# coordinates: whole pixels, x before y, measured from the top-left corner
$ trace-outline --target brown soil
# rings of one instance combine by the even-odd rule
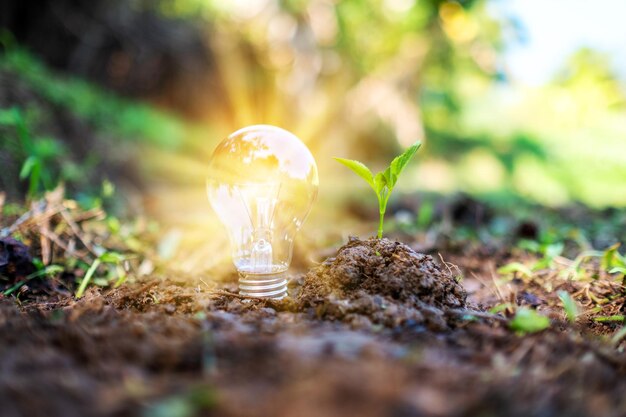
[[[337,254],[291,286],[297,297],[279,302],[246,299],[233,294],[234,283],[217,288],[190,285],[181,277],[149,281],[102,292],[92,287],[81,300],[65,297],[25,302],[20,306],[12,299],[0,299],[0,415],[5,416],[231,416],[471,416],[620,417],[626,415],[626,353],[561,322],[540,333],[521,337],[510,331],[503,319],[467,307],[464,290],[447,271],[430,258],[411,251],[407,246],[386,240],[350,241]],[[434,326],[426,310],[441,318],[443,325]],[[345,314],[329,313],[329,306],[345,306]],[[314,314],[322,305],[327,307],[323,314]],[[388,310],[401,317],[395,322]]]
[[[426,323],[432,330],[444,330],[458,318],[458,314],[446,317],[446,313],[465,308],[467,295],[462,286],[455,280],[450,271],[444,270],[428,255],[417,253],[404,244],[386,239],[371,239],[364,241],[352,237],[347,244],[339,249],[336,256],[328,259],[306,275],[303,287],[298,296],[299,307],[319,317],[338,319],[351,322],[360,327],[373,323],[389,326],[398,326],[408,321],[412,324]]]

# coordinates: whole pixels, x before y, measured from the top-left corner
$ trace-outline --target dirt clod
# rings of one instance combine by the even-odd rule
[[[364,315],[373,323],[393,327],[407,323],[425,323],[433,330],[444,330],[453,319],[447,319],[446,312],[451,309],[465,308],[466,302],[466,292],[450,273],[438,265],[431,256],[418,253],[404,244],[386,239],[376,239],[362,240],[351,238],[348,243],[339,249],[336,256],[328,259],[306,275],[302,289],[298,296],[298,304],[301,309],[326,318],[333,318],[353,323],[358,328],[360,323],[368,322],[356,316]]]
[[[12,281],[23,278],[33,272],[35,268],[32,263],[32,259],[27,246],[13,238],[9,237],[0,238],[0,275],[6,276],[12,279]]]

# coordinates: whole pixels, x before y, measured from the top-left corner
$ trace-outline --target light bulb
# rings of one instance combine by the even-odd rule
[[[285,275],[291,261],[295,236],[308,214],[317,194],[318,184],[318,173],[314,158],[302,141],[288,131],[270,125],[255,125],[238,130],[219,143],[210,160],[207,184],[208,198],[219,219],[227,229],[230,240],[233,262],[239,273],[239,294],[257,297],[282,298],[287,295],[287,283]]]

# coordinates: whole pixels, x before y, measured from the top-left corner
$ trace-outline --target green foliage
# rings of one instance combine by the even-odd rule
[[[549,240],[540,242],[529,240],[522,240],[519,244],[520,247],[534,253],[538,254],[542,256],[533,267],[533,269],[540,269],[550,267],[553,263],[554,258],[561,255],[565,247],[563,241],[554,241]]]
[[[550,326],[550,322],[548,318],[538,313],[534,310],[526,308],[519,308],[514,317],[509,323],[511,329],[521,334],[535,333],[544,330]]]
[[[518,273],[525,277],[532,277],[533,273],[531,269],[525,265],[519,262],[512,262],[501,267],[497,271],[498,273],[505,275]]]
[[[389,167],[382,171],[374,175],[369,168],[359,161],[340,158],[333,158],[349,168],[367,182],[376,194],[378,200],[380,217],[377,237],[382,239],[384,215],[386,211],[387,203],[401,173],[420,147],[421,143],[417,142],[411,146],[400,155],[393,159]]]
[[[432,201],[425,200],[420,204],[419,211],[417,218],[417,223],[418,227],[424,229],[428,227],[432,223],[434,216],[435,209],[434,204]]]
[[[27,196],[33,198],[42,191],[49,191],[55,188],[58,183],[67,179],[60,168],[59,160],[67,157],[67,152],[62,143],[56,139],[48,137],[42,137],[33,135],[28,127],[23,111],[16,107],[6,109],[0,109],[0,126],[14,130],[17,146],[15,154],[23,160],[19,174],[19,179],[29,181]],[[0,145],[0,149],[5,147]]]
[[[494,314],[500,313],[510,309],[514,309],[515,305],[511,303],[501,303],[494,306],[490,309],[489,308],[489,313]]]
[[[558,292],[558,296],[562,303],[568,320],[573,324],[576,320],[579,313],[577,304],[568,292],[562,290]]]
[[[63,107],[101,131],[109,134],[111,138],[119,140],[145,141],[163,146],[173,147],[183,142],[184,128],[181,122],[173,116],[143,104],[134,103],[120,98],[80,79],[61,77],[51,71],[30,53],[24,49],[17,47],[10,47],[0,58],[0,70],[6,70],[15,73],[33,89],[53,104]]]
[[[117,268],[120,264],[128,258],[116,252],[109,251],[102,254],[94,260],[82,279],[75,295],[77,299],[82,297],[89,283],[100,266],[104,265],[112,272],[118,275],[118,279],[115,283],[115,287],[119,286],[124,280],[126,276],[123,268]],[[103,280],[102,284],[108,284],[108,280]]]
[[[613,274],[621,274],[626,277],[626,256],[622,255],[618,252],[619,246],[620,248],[620,243],[616,243],[607,249],[602,256],[601,261],[601,269],[608,271],[608,273]]]
[[[626,320],[626,316],[622,315],[614,315],[610,316],[606,316],[596,317],[593,320],[600,323],[608,323],[612,322],[619,323],[623,322]]]

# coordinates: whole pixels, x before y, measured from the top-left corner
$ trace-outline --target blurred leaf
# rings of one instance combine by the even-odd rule
[[[613,315],[611,316],[607,316],[595,317],[593,320],[597,322],[603,323],[612,322],[624,322],[625,320],[625,316],[623,315]]]
[[[501,274],[508,274],[519,273],[526,277],[530,277],[534,274],[528,267],[521,263],[517,262],[513,262],[498,268],[497,272]]]
[[[24,162],[21,169],[19,176],[20,179],[25,179],[30,175],[34,168],[39,162],[38,158],[34,156],[29,156]]]
[[[32,153],[38,157],[42,160],[48,160],[56,158],[65,154],[65,149],[61,142],[53,138],[45,137],[39,137],[33,139],[33,149]]]
[[[564,243],[562,242],[558,242],[544,246],[543,253],[546,259],[552,260],[555,257],[559,256],[562,254],[564,247]]]
[[[549,327],[550,325],[550,320],[546,317],[533,310],[526,308],[519,308],[514,317],[509,324],[510,328],[515,331],[522,334],[533,333],[541,331]]]
[[[490,313],[495,314],[499,313],[506,310],[510,308],[512,308],[515,306],[511,303],[503,303],[496,305],[490,309],[489,310]]]
[[[6,109],[0,109],[0,126],[14,126],[16,123],[16,112],[19,110],[16,108],[10,108]]]
[[[607,248],[604,253],[601,260],[601,269],[607,271],[613,266],[616,257],[617,251],[620,246],[619,242]]]
[[[115,192],[115,186],[112,182],[107,179],[105,179],[102,183],[102,196],[105,198],[112,197]]]
[[[562,303],[568,319],[571,323],[575,322],[577,318],[579,313],[577,305],[575,301],[568,292],[562,290],[558,292],[558,296]]]
[[[424,201],[420,204],[417,219],[417,225],[421,228],[426,228],[432,223],[435,211],[434,208],[434,204],[430,201]]]
[[[104,253],[99,257],[99,258],[101,262],[106,263],[118,264],[126,260],[125,256],[121,254],[116,252],[109,251]]]

